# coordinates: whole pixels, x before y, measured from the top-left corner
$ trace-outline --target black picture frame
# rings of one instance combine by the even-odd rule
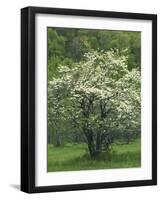
[[[103,188],[129,187],[134,186],[138,186],[157,185],[157,15],[151,14],[129,13],[104,11],[88,10],[63,9],[59,8],[31,7],[21,8],[21,190],[28,193],[47,192],[65,191],[72,190],[96,189]],[[58,186],[41,186],[39,187],[35,186],[35,119],[35,94],[36,90],[35,85],[35,73],[36,75],[35,66],[35,14],[58,14],[65,15],[82,16],[99,17],[116,18],[129,19],[148,20],[152,20],[152,179],[148,180],[127,181],[115,182],[90,183],[88,184],[60,185]]]

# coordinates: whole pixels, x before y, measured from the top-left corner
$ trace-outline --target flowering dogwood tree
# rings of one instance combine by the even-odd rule
[[[77,63],[71,67],[69,66],[60,66],[58,75],[49,82],[48,93],[48,124],[58,131],[61,124],[65,121],[69,123],[74,127],[76,127],[81,134],[84,135],[88,148],[90,156],[94,159],[98,158],[101,152],[109,150],[115,136],[112,130],[127,130],[134,129],[140,126],[140,72],[136,68],[131,71],[128,70],[127,61],[127,57],[115,50],[105,52],[101,51],[94,51],[85,54],[84,61]]]

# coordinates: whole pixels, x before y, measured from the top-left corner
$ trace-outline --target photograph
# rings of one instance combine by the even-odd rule
[[[47,27],[47,117],[47,172],[71,171],[124,168],[141,168],[141,31],[131,31],[92,29],[71,28],[61,27]]]
[[[153,14],[104,11],[38,7],[26,7],[21,10],[21,117],[21,190],[30,193],[110,188],[152,185],[157,185],[157,15]]]

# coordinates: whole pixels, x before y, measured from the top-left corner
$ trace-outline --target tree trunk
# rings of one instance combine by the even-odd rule
[[[99,133],[97,133],[96,142],[96,157],[99,157],[101,150],[101,134]]]
[[[56,131],[55,136],[55,145],[56,147],[60,147],[61,145],[61,138],[60,134],[56,129],[55,133]]]
[[[95,147],[93,141],[89,141],[91,142],[88,142],[88,147],[90,155],[91,158],[94,159],[95,159],[95,153],[96,155],[95,151]]]
[[[93,159],[97,159],[99,157],[101,150],[101,141],[100,134],[97,135],[96,143],[94,140],[93,133],[89,132],[88,131],[88,135],[86,132],[86,136],[88,145],[88,147],[90,155],[91,158]]]

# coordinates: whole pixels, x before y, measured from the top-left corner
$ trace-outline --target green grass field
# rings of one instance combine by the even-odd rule
[[[119,145],[114,144],[112,147],[112,151],[110,157],[110,159],[106,160],[104,155],[102,159],[96,160],[91,160],[88,154],[87,148],[86,144],[67,144],[62,147],[53,147],[53,145],[48,145],[48,172],[59,171],[63,171],[84,170],[105,169],[121,168],[125,168],[140,167],[141,165],[141,149],[140,140],[136,140],[128,144]]]

